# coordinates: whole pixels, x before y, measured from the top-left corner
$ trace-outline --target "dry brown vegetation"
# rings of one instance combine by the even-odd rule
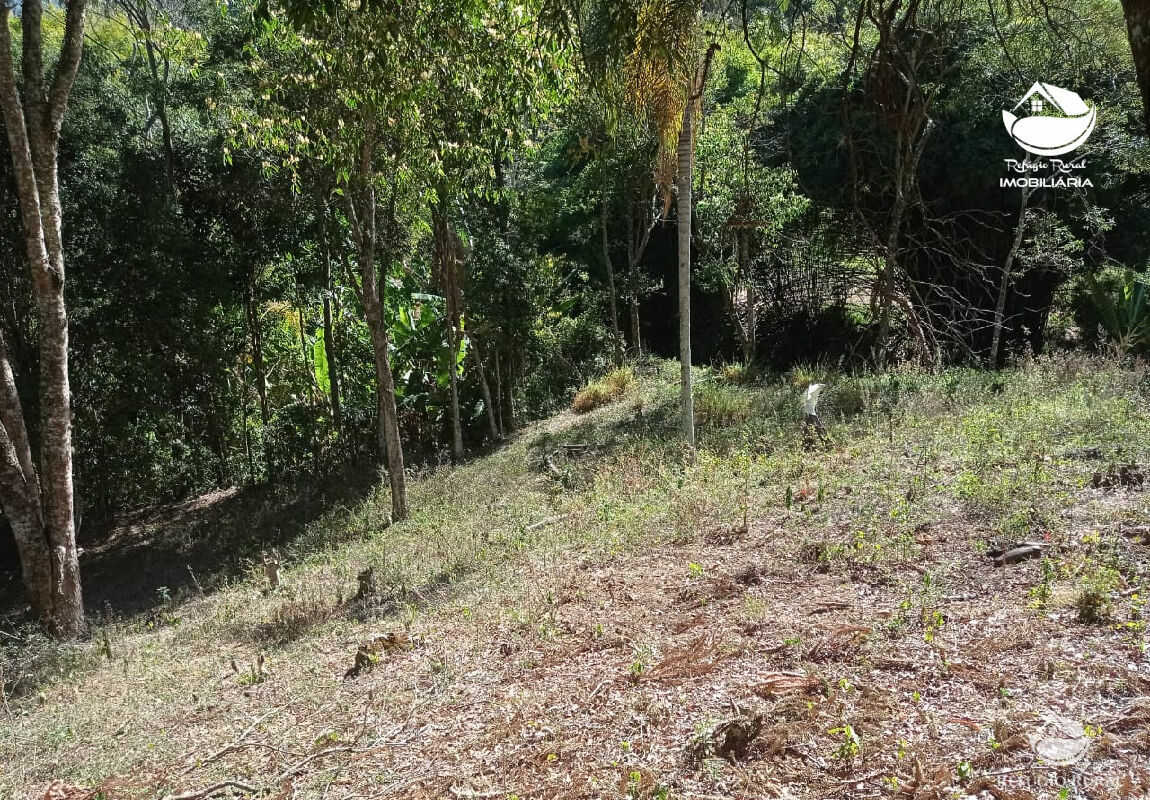
[[[1004,375],[1001,395],[976,373],[837,378],[824,413],[836,445],[828,451],[802,452],[794,390],[772,382],[746,391],[754,413],[735,426],[706,428],[697,466],[684,469],[676,454],[671,374],[637,387],[643,405],[615,404],[583,417],[568,413],[535,427],[489,459],[423,477],[415,486],[413,521],[383,529],[386,494],[326,514],[289,547],[280,587],[272,590],[258,567],[216,590],[171,597],[140,617],[104,620],[93,642],[68,648],[24,635],[4,669],[10,695],[0,730],[0,794],[40,798],[54,779],[60,797],[268,796],[286,798],[944,798],[970,794],[985,798],[1150,797],[1150,671],[1143,614],[1145,577],[1150,567],[1150,493],[1140,486],[1093,486],[1092,473],[1150,460],[1147,377],[1103,362],[1046,362]],[[558,478],[542,462],[562,442],[587,445]],[[995,567],[992,552],[1033,540],[1039,555]],[[834,391],[866,409],[853,417],[836,412]]]
[[[636,384],[634,376],[630,368],[623,367],[613,371],[601,379],[592,382],[577,392],[572,402],[571,409],[577,413],[582,414],[619,399]]]

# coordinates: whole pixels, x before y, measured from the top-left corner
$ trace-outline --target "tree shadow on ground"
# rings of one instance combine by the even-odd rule
[[[379,472],[373,464],[352,465],[325,479],[308,478],[288,483],[219,489],[187,500],[146,507],[85,524],[78,538],[85,605],[89,616],[129,617],[150,610],[168,598],[209,592],[243,573],[265,552],[277,547],[297,558],[331,543],[305,537],[309,524],[339,507],[355,508],[365,501],[379,484]],[[0,578],[0,621],[20,623],[27,613],[17,564],[13,563]]]

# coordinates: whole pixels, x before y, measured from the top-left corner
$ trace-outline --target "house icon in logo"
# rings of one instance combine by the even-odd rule
[[[1030,153],[1041,156],[1055,156],[1067,153],[1082,145],[1091,134],[1096,123],[1097,110],[1086,105],[1077,93],[1042,82],[1036,82],[1010,112],[1003,110],[1002,117],[1007,131],[1017,144]],[[1028,106],[1029,116],[1019,117],[1012,113],[1024,105]]]

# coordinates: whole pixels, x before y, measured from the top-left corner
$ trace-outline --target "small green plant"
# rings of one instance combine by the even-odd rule
[[[933,577],[930,572],[925,572],[922,577],[922,582],[918,595],[919,618],[923,628],[923,639],[928,644],[933,644],[941,630],[945,625],[945,618],[937,606],[938,590]],[[904,600],[903,610],[909,610],[908,600]]]
[[[338,732],[334,731],[327,731],[314,739],[313,744],[313,749],[318,750],[325,749],[331,746],[337,745],[341,742],[341,738]]]
[[[693,562],[689,562],[688,569],[692,578],[697,579],[703,577],[704,569],[700,564]]]
[[[627,796],[633,800],[637,800],[641,797],[642,781],[643,776],[639,770],[631,771],[628,777],[627,790]]]
[[[1099,566],[1087,572],[1081,583],[1075,602],[1079,621],[1086,624],[1103,624],[1111,619],[1113,603],[1110,596],[1120,583],[1119,573],[1111,567]]]
[[[1041,581],[1029,590],[1030,606],[1039,610],[1047,608],[1052,596],[1052,589],[1055,577],[1055,571],[1053,562],[1050,558],[1043,556],[1041,563]]]
[[[839,739],[839,744],[831,754],[832,758],[839,760],[849,767],[853,766],[855,759],[860,755],[861,749],[860,738],[851,725],[845,724],[827,732]]]
[[[923,616],[924,633],[923,634],[924,641],[928,644],[933,644],[935,641],[939,632],[945,626],[945,619],[940,611],[936,609],[924,609]]]
[[[641,677],[649,672],[654,660],[654,655],[648,645],[636,648],[634,658],[628,670],[631,681],[638,681]]]
[[[248,666],[246,671],[240,672],[233,661],[233,668],[237,671],[239,684],[243,686],[251,686],[265,682],[267,679],[267,673],[265,667],[265,657],[261,652]]]
[[[969,782],[973,776],[973,767],[970,761],[966,761],[964,760],[957,765],[956,772],[959,781],[964,783]]]

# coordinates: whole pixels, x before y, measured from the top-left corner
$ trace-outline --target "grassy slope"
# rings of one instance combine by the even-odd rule
[[[1150,492],[1090,489],[1091,474],[1117,462],[1150,463],[1150,379],[1101,361],[1046,361],[997,377],[961,371],[833,378],[823,411],[836,444],[828,451],[802,452],[795,387],[783,381],[743,387],[707,373],[698,390],[701,448],[696,466],[685,469],[674,436],[675,365],[662,364],[617,402],[581,417],[568,413],[527,430],[493,456],[413,482],[413,520],[385,529],[386,495],[328,512],[295,540],[279,590],[265,593],[260,570],[215,592],[167,599],[149,615],[103,625],[93,643],[62,648],[31,639],[9,647],[7,714],[0,721],[0,797],[36,795],[54,777],[90,787],[104,782],[110,796],[161,796],[231,780],[291,797],[519,797],[892,796],[899,787],[938,797],[974,780],[1034,781],[1040,798],[1073,772],[1079,784],[1150,793],[1150,706],[1142,700],[1150,681],[1138,586],[1150,567],[1150,544],[1122,534],[1150,519]],[[1088,725],[1089,751],[1070,772],[1040,765],[1026,738],[1052,732],[1060,719]],[[736,763],[708,756],[714,726],[733,717],[763,719],[760,736]],[[414,646],[382,653],[375,668],[345,680],[357,645],[375,632],[409,632]],[[984,551],[1025,538],[1047,541],[1051,558],[994,569]],[[357,573],[371,565],[380,594],[366,603],[355,599]],[[589,452],[556,459],[557,478],[542,459],[565,443],[589,444]],[[1103,624],[1078,622],[1091,602],[1102,603]]]

